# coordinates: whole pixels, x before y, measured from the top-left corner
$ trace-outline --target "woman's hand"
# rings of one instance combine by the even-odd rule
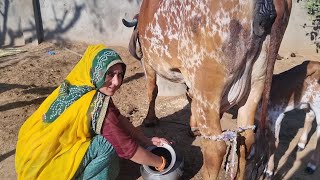
[[[169,141],[164,138],[154,137],[152,137],[151,140],[152,144],[156,146],[162,146],[165,142],[167,144],[171,144]]]

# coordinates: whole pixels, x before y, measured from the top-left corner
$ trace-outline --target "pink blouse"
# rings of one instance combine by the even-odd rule
[[[112,101],[110,101],[109,104],[106,117],[103,124],[102,130],[102,134],[112,145],[115,149],[119,157],[127,159],[131,159],[136,152],[138,148],[138,144],[137,143],[130,134],[124,127],[122,123],[120,122],[118,118],[120,114],[119,110],[116,108]]]

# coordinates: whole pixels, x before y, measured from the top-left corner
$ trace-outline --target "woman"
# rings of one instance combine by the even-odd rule
[[[156,137],[148,139],[131,124],[128,119],[121,115],[113,103],[111,97],[118,89],[122,84],[126,66],[116,52],[101,45],[95,46],[89,46],[82,58],[66,78],[62,84],[51,94],[46,99],[35,112],[26,121],[20,129],[16,150],[16,171],[19,179],[115,179],[119,171],[118,156],[128,159],[138,163],[156,167],[161,172],[164,168],[166,162],[164,158],[153,154],[140,146],[138,142],[142,145],[160,145],[167,142],[165,139]]]

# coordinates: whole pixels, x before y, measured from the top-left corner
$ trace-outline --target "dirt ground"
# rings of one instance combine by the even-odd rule
[[[20,47],[27,52],[6,57],[0,58],[0,179],[16,179],[14,167],[15,146],[19,129],[23,123],[37,108],[41,103],[63,80],[80,58],[79,54],[81,55],[85,50],[87,45],[83,43],[76,43],[60,45],[55,45],[51,43],[43,43],[38,46],[30,46]],[[202,179],[200,171],[203,163],[202,153],[200,147],[199,138],[191,138],[188,134],[188,123],[190,115],[190,106],[185,96],[181,95],[180,96],[164,97],[158,97],[157,102],[156,113],[160,119],[160,123],[158,127],[152,128],[147,128],[141,127],[147,136],[155,135],[164,137],[175,142],[175,148],[184,155],[184,173],[182,179],[189,179],[198,180]],[[295,111],[288,114],[284,120],[280,135],[280,146],[277,151],[276,158],[277,169],[275,179],[315,180],[320,178],[320,171],[318,170],[312,175],[306,174],[304,171],[310,157],[310,153],[314,150],[316,141],[315,128],[314,122],[309,141],[304,151],[297,153],[295,149],[302,130],[304,115],[301,111]],[[132,122],[135,126],[140,126],[147,112],[147,108],[145,80],[142,67],[140,63],[130,56],[126,48],[122,47],[111,47],[118,51],[128,66],[124,84],[114,97],[115,103],[119,108],[122,114],[129,117]],[[320,61],[320,56],[316,55],[307,55],[300,52],[296,54],[296,57],[290,57],[288,52],[280,52],[281,56],[286,57],[282,60],[276,62],[275,72],[278,73],[288,69],[298,64],[307,59]],[[122,159],[121,164],[121,172],[118,179],[122,180],[141,179],[139,171],[139,165]],[[232,115],[225,113],[221,121],[224,129],[230,129],[235,128],[236,119],[232,119]],[[50,55],[47,51],[53,51],[55,54]],[[220,179],[225,179],[222,172]]]

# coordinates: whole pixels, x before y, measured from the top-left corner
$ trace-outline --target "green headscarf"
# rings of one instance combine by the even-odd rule
[[[61,113],[82,96],[88,92],[95,89],[96,90],[102,87],[105,81],[106,74],[110,67],[116,64],[121,64],[124,71],[123,76],[127,67],[122,60],[118,53],[111,49],[102,49],[94,58],[92,62],[92,67],[91,65],[90,73],[91,81],[94,87],[88,86],[78,86],[70,84],[66,79],[60,87],[59,94],[57,98],[51,105],[47,112],[44,115],[44,122],[49,123],[53,122]],[[100,98],[95,106],[102,106],[103,99],[105,98],[103,94],[98,95],[94,96]],[[101,113],[96,111],[95,114]],[[96,107],[95,109],[97,110],[100,109]]]

